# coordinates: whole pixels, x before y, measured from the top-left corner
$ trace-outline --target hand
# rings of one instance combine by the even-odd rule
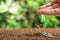
[[[52,0],[52,2],[50,3],[48,3],[48,5],[41,6],[38,10],[38,14],[42,14],[49,15],[60,15],[60,0]]]

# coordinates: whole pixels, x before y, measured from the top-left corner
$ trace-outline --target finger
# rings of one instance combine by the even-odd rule
[[[53,8],[54,9],[59,7],[59,4],[55,3],[57,4],[55,4],[52,6]]]
[[[54,9],[54,12],[59,15],[60,15],[60,9],[59,8],[55,8],[57,9]]]
[[[49,5],[44,5],[37,9],[40,9],[38,10],[42,9],[46,9],[46,8],[50,9],[54,9],[59,7],[59,4],[56,3],[56,4],[48,6]]]
[[[48,9],[54,9],[59,7],[59,4],[55,4],[49,7],[46,8]]]
[[[53,9],[53,7],[51,6],[49,7],[45,8],[47,9]]]
[[[50,15],[55,15],[54,9],[40,9],[42,10],[38,10],[38,14]]]
[[[47,4],[42,6],[41,5],[39,9],[47,8],[47,7],[51,6],[51,3],[49,3]]]
[[[57,0],[57,3],[60,4],[60,0]]]
[[[51,3],[51,5],[53,5],[57,3],[57,0],[52,0]]]
[[[44,9],[38,10],[38,14],[50,15],[60,15],[60,9],[58,8],[54,9]]]

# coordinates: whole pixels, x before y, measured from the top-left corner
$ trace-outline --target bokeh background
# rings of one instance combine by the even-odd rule
[[[52,15],[38,15],[37,13],[37,9],[41,6],[46,4],[50,2],[52,0],[0,0],[0,28],[59,28],[60,24],[60,20],[59,22],[60,18],[60,16]]]

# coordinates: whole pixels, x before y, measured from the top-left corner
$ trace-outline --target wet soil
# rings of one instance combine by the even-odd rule
[[[0,29],[0,40],[60,40],[60,29],[58,28],[59,29],[53,28],[35,28],[31,29],[27,28],[22,28],[24,29]],[[40,34],[43,32],[50,33],[51,34],[55,36],[57,37],[50,37]]]

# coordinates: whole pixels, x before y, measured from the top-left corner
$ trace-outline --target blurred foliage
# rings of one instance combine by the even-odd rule
[[[44,28],[58,28],[59,27],[58,24],[58,20],[56,16],[50,15],[52,16],[44,15],[38,15],[37,12],[36,12],[39,7],[50,2],[50,0],[0,0],[0,28],[29,28],[36,27],[41,28],[39,27]]]

